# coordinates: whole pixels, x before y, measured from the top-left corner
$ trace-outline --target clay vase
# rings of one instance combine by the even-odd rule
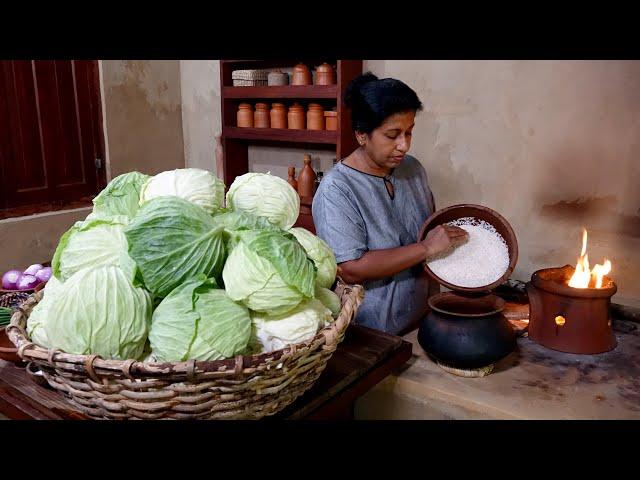
[[[288,114],[288,129],[305,129],[306,121],[305,116],[304,107],[296,102],[291,106],[289,107]]]
[[[298,187],[298,183],[296,179],[295,178],[295,167],[288,167],[288,177],[287,181],[296,191],[297,193]]]
[[[270,117],[267,103],[256,103],[256,108],[254,114],[254,128],[270,128]]]
[[[331,65],[324,63],[316,68],[316,74],[315,85],[331,85],[336,83],[335,74],[334,70]]]
[[[293,69],[293,73],[291,81],[291,85],[312,85],[312,75],[309,69],[305,64],[299,63]]]
[[[287,113],[285,109],[284,104],[280,103],[273,103],[270,113],[270,120],[271,128],[283,129],[287,129]]]
[[[253,109],[251,105],[247,103],[241,103],[238,108],[237,115],[237,126],[244,128],[253,128],[254,124],[254,116]]]
[[[307,119],[307,130],[324,130],[324,111],[323,107],[319,104],[313,103],[308,104]]]
[[[311,156],[305,153],[304,158],[304,165],[298,177],[298,192],[301,197],[312,197],[314,193],[316,178],[316,174],[311,166]]]

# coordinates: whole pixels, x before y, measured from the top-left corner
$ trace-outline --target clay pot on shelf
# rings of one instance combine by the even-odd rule
[[[307,130],[324,130],[324,111],[323,107],[319,104],[313,103],[308,104],[307,119]]]
[[[270,112],[270,124],[271,128],[283,129],[287,129],[287,113],[284,104],[280,103],[273,103]]]
[[[238,108],[237,115],[237,126],[243,128],[253,128],[254,124],[254,116],[253,109],[251,105],[247,103],[241,103]]]
[[[325,125],[325,129],[328,130],[334,131],[338,129],[338,123],[337,112],[333,111],[325,111],[324,113]]]
[[[316,72],[315,85],[331,85],[336,83],[335,72],[332,66],[327,63],[324,63],[316,68]]]
[[[298,177],[298,192],[301,197],[312,197],[314,194],[316,178],[316,174],[311,166],[311,156],[305,153],[304,158],[304,165]]]
[[[279,70],[273,70],[268,74],[267,79],[267,86],[280,86],[289,84],[289,78],[288,74]]]
[[[256,103],[254,115],[254,128],[270,128],[270,118],[268,106],[266,103]]]
[[[299,63],[293,69],[293,73],[291,81],[291,85],[312,85],[312,75],[309,69],[305,64]]]
[[[304,107],[296,102],[289,107],[288,114],[288,129],[305,129],[306,121]]]

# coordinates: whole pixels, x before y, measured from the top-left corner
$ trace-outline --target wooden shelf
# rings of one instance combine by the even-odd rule
[[[224,98],[240,99],[247,98],[265,99],[296,98],[337,99],[337,85],[320,85],[298,86],[287,85],[285,86],[254,86],[222,87],[222,94]]]
[[[223,127],[223,137],[228,138],[250,140],[273,141],[280,142],[299,143],[322,144],[337,144],[338,138],[337,131],[317,130],[295,130],[291,129],[255,128]]]

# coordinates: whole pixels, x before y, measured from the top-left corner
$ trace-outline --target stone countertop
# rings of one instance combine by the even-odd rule
[[[413,354],[405,369],[387,378],[356,403],[355,416],[361,419],[640,419],[640,324],[614,318],[614,330],[619,345],[613,350],[599,355],[579,355],[553,351],[531,341],[526,336],[518,338],[518,348],[496,364],[493,373],[483,378],[465,378],[445,372],[428,357],[417,342],[417,329],[403,337],[413,344]]]

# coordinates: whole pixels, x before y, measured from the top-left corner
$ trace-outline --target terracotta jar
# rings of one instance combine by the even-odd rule
[[[338,122],[337,113],[336,111],[326,111],[324,112],[325,122],[325,129],[333,131],[337,130],[338,126]]]
[[[288,114],[288,129],[305,129],[306,124],[304,107],[296,102],[289,107]]]
[[[307,119],[307,130],[324,130],[324,111],[323,107],[319,104],[313,103],[308,104]]]
[[[254,124],[254,116],[253,109],[251,105],[247,103],[240,103],[237,113],[237,126],[245,128],[253,128]]]
[[[288,177],[287,181],[296,191],[297,193],[298,187],[298,183],[296,179],[295,178],[295,167],[288,167]]]
[[[312,75],[309,69],[305,64],[299,63],[293,69],[293,73],[291,81],[291,85],[312,85]]]
[[[316,72],[315,85],[331,85],[336,83],[335,74],[333,67],[327,63],[324,63],[316,68]]]
[[[255,107],[254,118],[254,128],[270,128],[270,117],[267,103],[256,103]]]
[[[271,128],[283,129],[287,129],[287,113],[284,104],[280,103],[273,103],[270,112],[270,124]]]
[[[311,156],[305,153],[304,158],[304,165],[298,177],[298,192],[301,197],[312,197],[314,193],[316,179],[316,175],[311,165]]]

